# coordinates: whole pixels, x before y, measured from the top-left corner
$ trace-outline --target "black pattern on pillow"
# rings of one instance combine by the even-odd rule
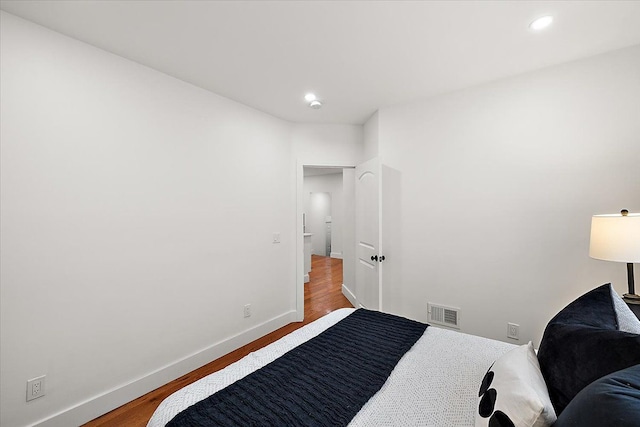
[[[495,408],[495,403],[497,395],[497,391],[493,388],[489,388],[482,392],[480,397],[481,397],[479,405],[479,413],[481,417],[486,418],[490,417],[493,413]],[[489,378],[488,386],[493,378],[493,372],[489,371],[485,376],[486,380],[488,376]]]
[[[494,413],[489,421],[489,427],[515,427],[513,423],[509,417],[503,412],[498,410],[494,412]]]
[[[489,388],[494,377],[494,372],[490,370],[485,374],[479,393],[480,400],[478,412],[482,418],[489,418],[488,427],[514,427],[513,423],[506,414],[499,410],[495,411],[495,406],[497,395],[497,390],[493,388]]]
[[[500,358],[489,368],[482,381],[479,392],[478,410],[476,414],[476,427],[503,427],[528,426],[542,427],[551,426],[556,419],[536,357],[532,344],[530,343],[511,350]]]

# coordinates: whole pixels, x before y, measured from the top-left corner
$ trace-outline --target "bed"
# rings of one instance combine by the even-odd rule
[[[349,422],[348,426],[443,426],[520,425],[537,426],[552,425],[556,420],[556,415],[540,367],[536,354],[531,343],[520,346],[430,326],[400,359],[380,389],[366,402]],[[273,362],[291,350],[312,339],[355,313],[356,309],[340,309],[290,334],[231,365],[183,388],[170,396],[161,403],[148,423],[148,427],[163,427],[187,409]],[[628,335],[631,355],[598,377],[640,363],[640,335],[625,331],[619,331]],[[632,328],[640,334],[640,320],[626,316]],[[613,293],[609,284],[598,288],[600,294]],[[542,352],[549,357],[557,357],[555,352],[543,347]],[[638,384],[638,397],[636,410],[640,409],[640,378]],[[615,312],[614,315],[615,330],[619,327]],[[622,419],[617,425],[627,426]],[[633,426],[640,418],[634,418]]]

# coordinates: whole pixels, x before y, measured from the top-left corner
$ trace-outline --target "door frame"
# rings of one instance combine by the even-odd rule
[[[356,165],[347,163],[338,162],[334,163],[330,162],[311,163],[298,160],[296,167],[296,230],[295,234],[296,238],[296,276],[295,280],[296,286],[296,321],[301,322],[304,320],[304,248],[303,222],[302,218],[304,207],[303,182],[304,184],[304,167],[330,168],[341,169],[355,169]]]

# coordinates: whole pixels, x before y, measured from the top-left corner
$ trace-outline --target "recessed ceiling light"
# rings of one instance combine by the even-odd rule
[[[317,100],[314,100],[309,103],[309,107],[313,109],[318,109],[322,107],[322,103],[321,102]]]
[[[553,16],[547,15],[549,16],[544,16],[537,19],[532,22],[529,26],[530,29],[537,31],[543,29],[547,27],[551,24],[553,20]]]
[[[317,98],[315,94],[311,93],[307,93],[304,98],[305,98],[306,101],[309,102],[315,101]]]

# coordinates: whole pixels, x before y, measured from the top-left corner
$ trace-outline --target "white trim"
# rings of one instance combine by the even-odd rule
[[[296,170],[296,195],[295,199],[296,205],[296,277],[295,285],[296,297],[296,321],[300,322],[304,320],[304,284],[308,281],[305,281],[304,254],[304,245],[303,214],[303,199],[304,163],[297,159]]]
[[[354,307],[358,307],[357,301],[355,296],[343,283],[342,286],[342,292],[343,294],[349,301]]]
[[[190,372],[286,325],[296,321],[296,312],[292,310],[266,321],[245,331],[223,340],[143,376],[72,406],[31,425],[41,427],[58,427],[83,424],[141,396]]]
[[[343,257],[343,253],[341,252],[331,252],[330,255],[331,258],[342,259]]]

